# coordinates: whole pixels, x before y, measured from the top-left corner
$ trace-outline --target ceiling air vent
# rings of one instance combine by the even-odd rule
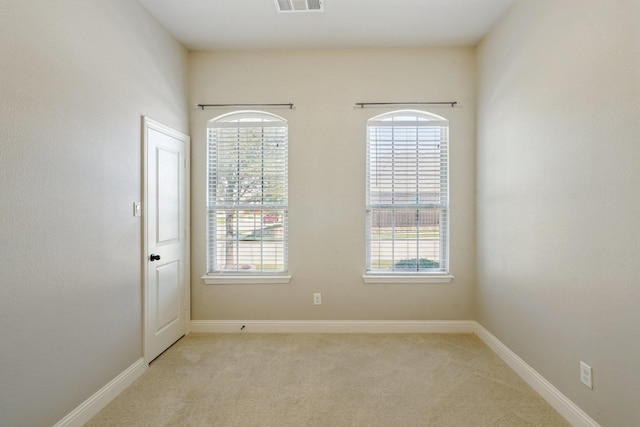
[[[323,12],[323,4],[322,0],[274,0],[279,13],[298,12]]]

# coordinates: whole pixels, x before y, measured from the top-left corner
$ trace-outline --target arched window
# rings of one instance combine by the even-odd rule
[[[367,178],[366,187],[367,249],[366,268],[367,274],[448,274],[448,215],[449,211],[448,172],[448,121],[442,117],[421,111],[402,110],[383,114],[372,118],[367,123]]]
[[[285,273],[287,269],[287,250],[288,172],[287,161],[288,129],[286,119],[262,111],[240,111],[220,116],[209,121],[207,130],[208,150],[208,195],[207,199],[208,231],[208,273],[239,273],[246,274]]]

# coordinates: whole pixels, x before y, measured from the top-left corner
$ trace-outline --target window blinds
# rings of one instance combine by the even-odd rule
[[[409,110],[384,114],[370,119],[367,125],[367,192],[366,196],[367,232],[367,273],[398,273],[402,274],[444,272],[448,271],[448,122],[443,118],[423,112]]]
[[[224,116],[208,123],[208,273],[282,273],[287,271],[287,241],[288,177],[287,159],[288,131],[286,121],[276,116],[259,112],[244,112]]]

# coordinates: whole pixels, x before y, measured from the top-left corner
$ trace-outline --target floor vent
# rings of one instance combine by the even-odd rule
[[[279,13],[298,12],[323,12],[323,0],[274,0],[276,5],[277,10]]]

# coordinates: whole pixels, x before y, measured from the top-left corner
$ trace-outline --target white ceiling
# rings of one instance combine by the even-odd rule
[[[277,13],[274,0],[138,0],[176,38],[190,50],[286,49],[305,48],[429,47],[434,46],[471,46],[476,45],[516,0],[323,0],[324,12]]]

